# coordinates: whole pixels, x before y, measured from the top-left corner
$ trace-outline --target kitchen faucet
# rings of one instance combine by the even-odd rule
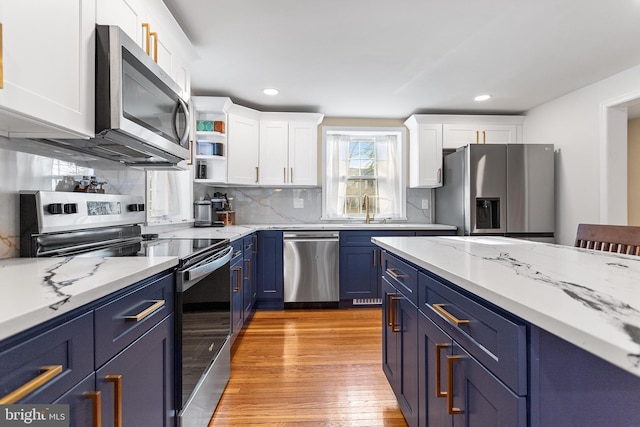
[[[368,224],[372,221],[373,217],[371,216],[370,215],[370,205],[369,196],[365,194],[363,197],[363,208],[364,206],[366,212],[365,223]]]

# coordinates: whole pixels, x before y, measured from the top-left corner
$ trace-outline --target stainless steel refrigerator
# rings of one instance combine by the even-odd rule
[[[443,186],[435,189],[435,219],[436,223],[456,225],[460,235],[496,235],[550,242],[554,242],[554,150],[552,144],[469,144],[444,157],[443,174]]]

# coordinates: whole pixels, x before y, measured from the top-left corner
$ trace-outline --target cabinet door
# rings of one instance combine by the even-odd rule
[[[458,409],[460,413],[452,415],[454,427],[527,427],[527,406],[526,397],[516,395],[492,375],[476,360],[454,342],[453,349],[453,356],[449,356],[447,362],[453,373],[453,383],[448,385],[448,393],[453,393],[453,407]]]
[[[255,185],[258,183],[258,146],[259,124],[257,120],[245,117],[235,114],[229,114],[227,149],[228,151],[228,184]]]
[[[340,250],[340,260],[339,264],[340,280],[340,300],[358,299],[379,298],[378,285],[379,259],[376,247],[372,245],[357,247],[342,247]]]
[[[418,426],[418,401],[419,395],[418,366],[418,310],[415,306],[383,278],[384,300],[383,317],[386,321],[386,326],[383,330],[383,368],[391,385],[402,412],[409,426]]]
[[[443,145],[442,124],[418,124],[416,129],[410,134],[410,187],[414,188],[421,187],[437,187],[442,186],[442,151]]]
[[[283,237],[281,231],[262,231],[258,233],[258,284],[257,300],[276,300],[284,304],[283,258]]]
[[[517,125],[505,124],[482,124],[473,123],[469,124],[443,124],[443,147],[449,149],[455,149],[464,145],[469,144],[477,143],[481,144],[486,143],[513,143],[517,142]]]
[[[143,8],[139,0],[96,0],[96,15],[97,23],[103,25],[117,25],[132,39],[143,49],[145,48],[145,31],[142,25],[146,21]]]
[[[141,427],[174,427],[174,377],[173,336],[174,326],[173,315],[170,315],[128,347],[97,371],[96,389],[102,393],[102,415],[103,425],[108,426],[114,425],[114,404],[121,404],[122,418],[122,425]]]
[[[287,121],[260,121],[260,130],[259,181],[260,185],[274,185],[281,186],[288,183],[288,134],[289,130]]]
[[[243,317],[245,322],[249,319],[255,299],[256,266],[255,253],[254,249],[255,241],[255,232],[254,234],[247,236],[243,239],[243,255],[244,261],[243,287],[242,291],[243,295],[243,307],[244,313]]]
[[[421,312],[419,318],[418,346],[419,398],[419,426],[452,426],[452,420],[447,409],[447,357],[452,354],[452,339]]]
[[[288,156],[289,160],[288,180],[290,185],[299,186],[316,186],[318,183],[317,170],[318,159],[317,154],[317,124],[313,123],[299,122],[289,122],[289,152]]]
[[[95,389],[95,373],[92,372],[90,375],[58,399],[51,403],[56,404],[64,404],[69,405],[69,427],[86,427],[99,425],[93,418],[93,411],[94,405],[99,405],[98,401],[91,397],[96,394]],[[94,398],[101,402],[101,396]]]
[[[12,116],[0,121],[0,130],[10,136],[45,136],[64,137],[75,136],[88,137],[94,135],[94,129],[95,1],[63,0],[52,2],[33,0],[0,0],[0,14],[2,25],[2,43],[3,87],[0,91],[0,108],[26,118],[22,120]],[[39,123],[25,119],[34,117]]]

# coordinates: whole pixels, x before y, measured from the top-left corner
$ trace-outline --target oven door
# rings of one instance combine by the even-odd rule
[[[229,246],[189,268],[178,272],[176,315],[177,339],[176,347],[178,404],[179,408],[179,426],[183,427],[207,425],[226,386],[230,375],[231,292],[230,285],[230,261],[233,249]]]

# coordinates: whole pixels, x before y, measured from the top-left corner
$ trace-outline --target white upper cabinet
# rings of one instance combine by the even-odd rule
[[[0,134],[7,137],[34,137],[73,138],[94,136],[94,125],[95,3],[91,1],[73,0],[44,1],[38,0],[0,0],[0,21],[2,33],[2,84],[0,90]]]
[[[236,105],[232,105],[229,109],[228,117],[227,144],[227,184],[248,185],[254,186],[258,184],[259,127],[259,112],[254,110]]]
[[[260,124],[259,184],[266,186],[317,186],[317,138],[317,128],[324,115],[311,113],[262,113]]]
[[[448,149],[455,149],[468,144],[479,143],[477,144],[498,143],[516,143],[522,141],[522,128],[523,116],[444,116],[449,118],[443,122],[443,148]]]
[[[425,123],[420,121],[421,116],[413,115],[405,123],[409,131],[409,187],[414,188],[424,187],[429,188],[442,186],[442,166],[443,144],[443,125],[439,123]]]
[[[142,49],[146,51],[175,82],[182,88],[186,99],[190,96],[190,69],[189,62],[197,57],[192,45],[164,3],[160,0],[97,0],[97,23],[105,25],[116,25],[123,29]]]

